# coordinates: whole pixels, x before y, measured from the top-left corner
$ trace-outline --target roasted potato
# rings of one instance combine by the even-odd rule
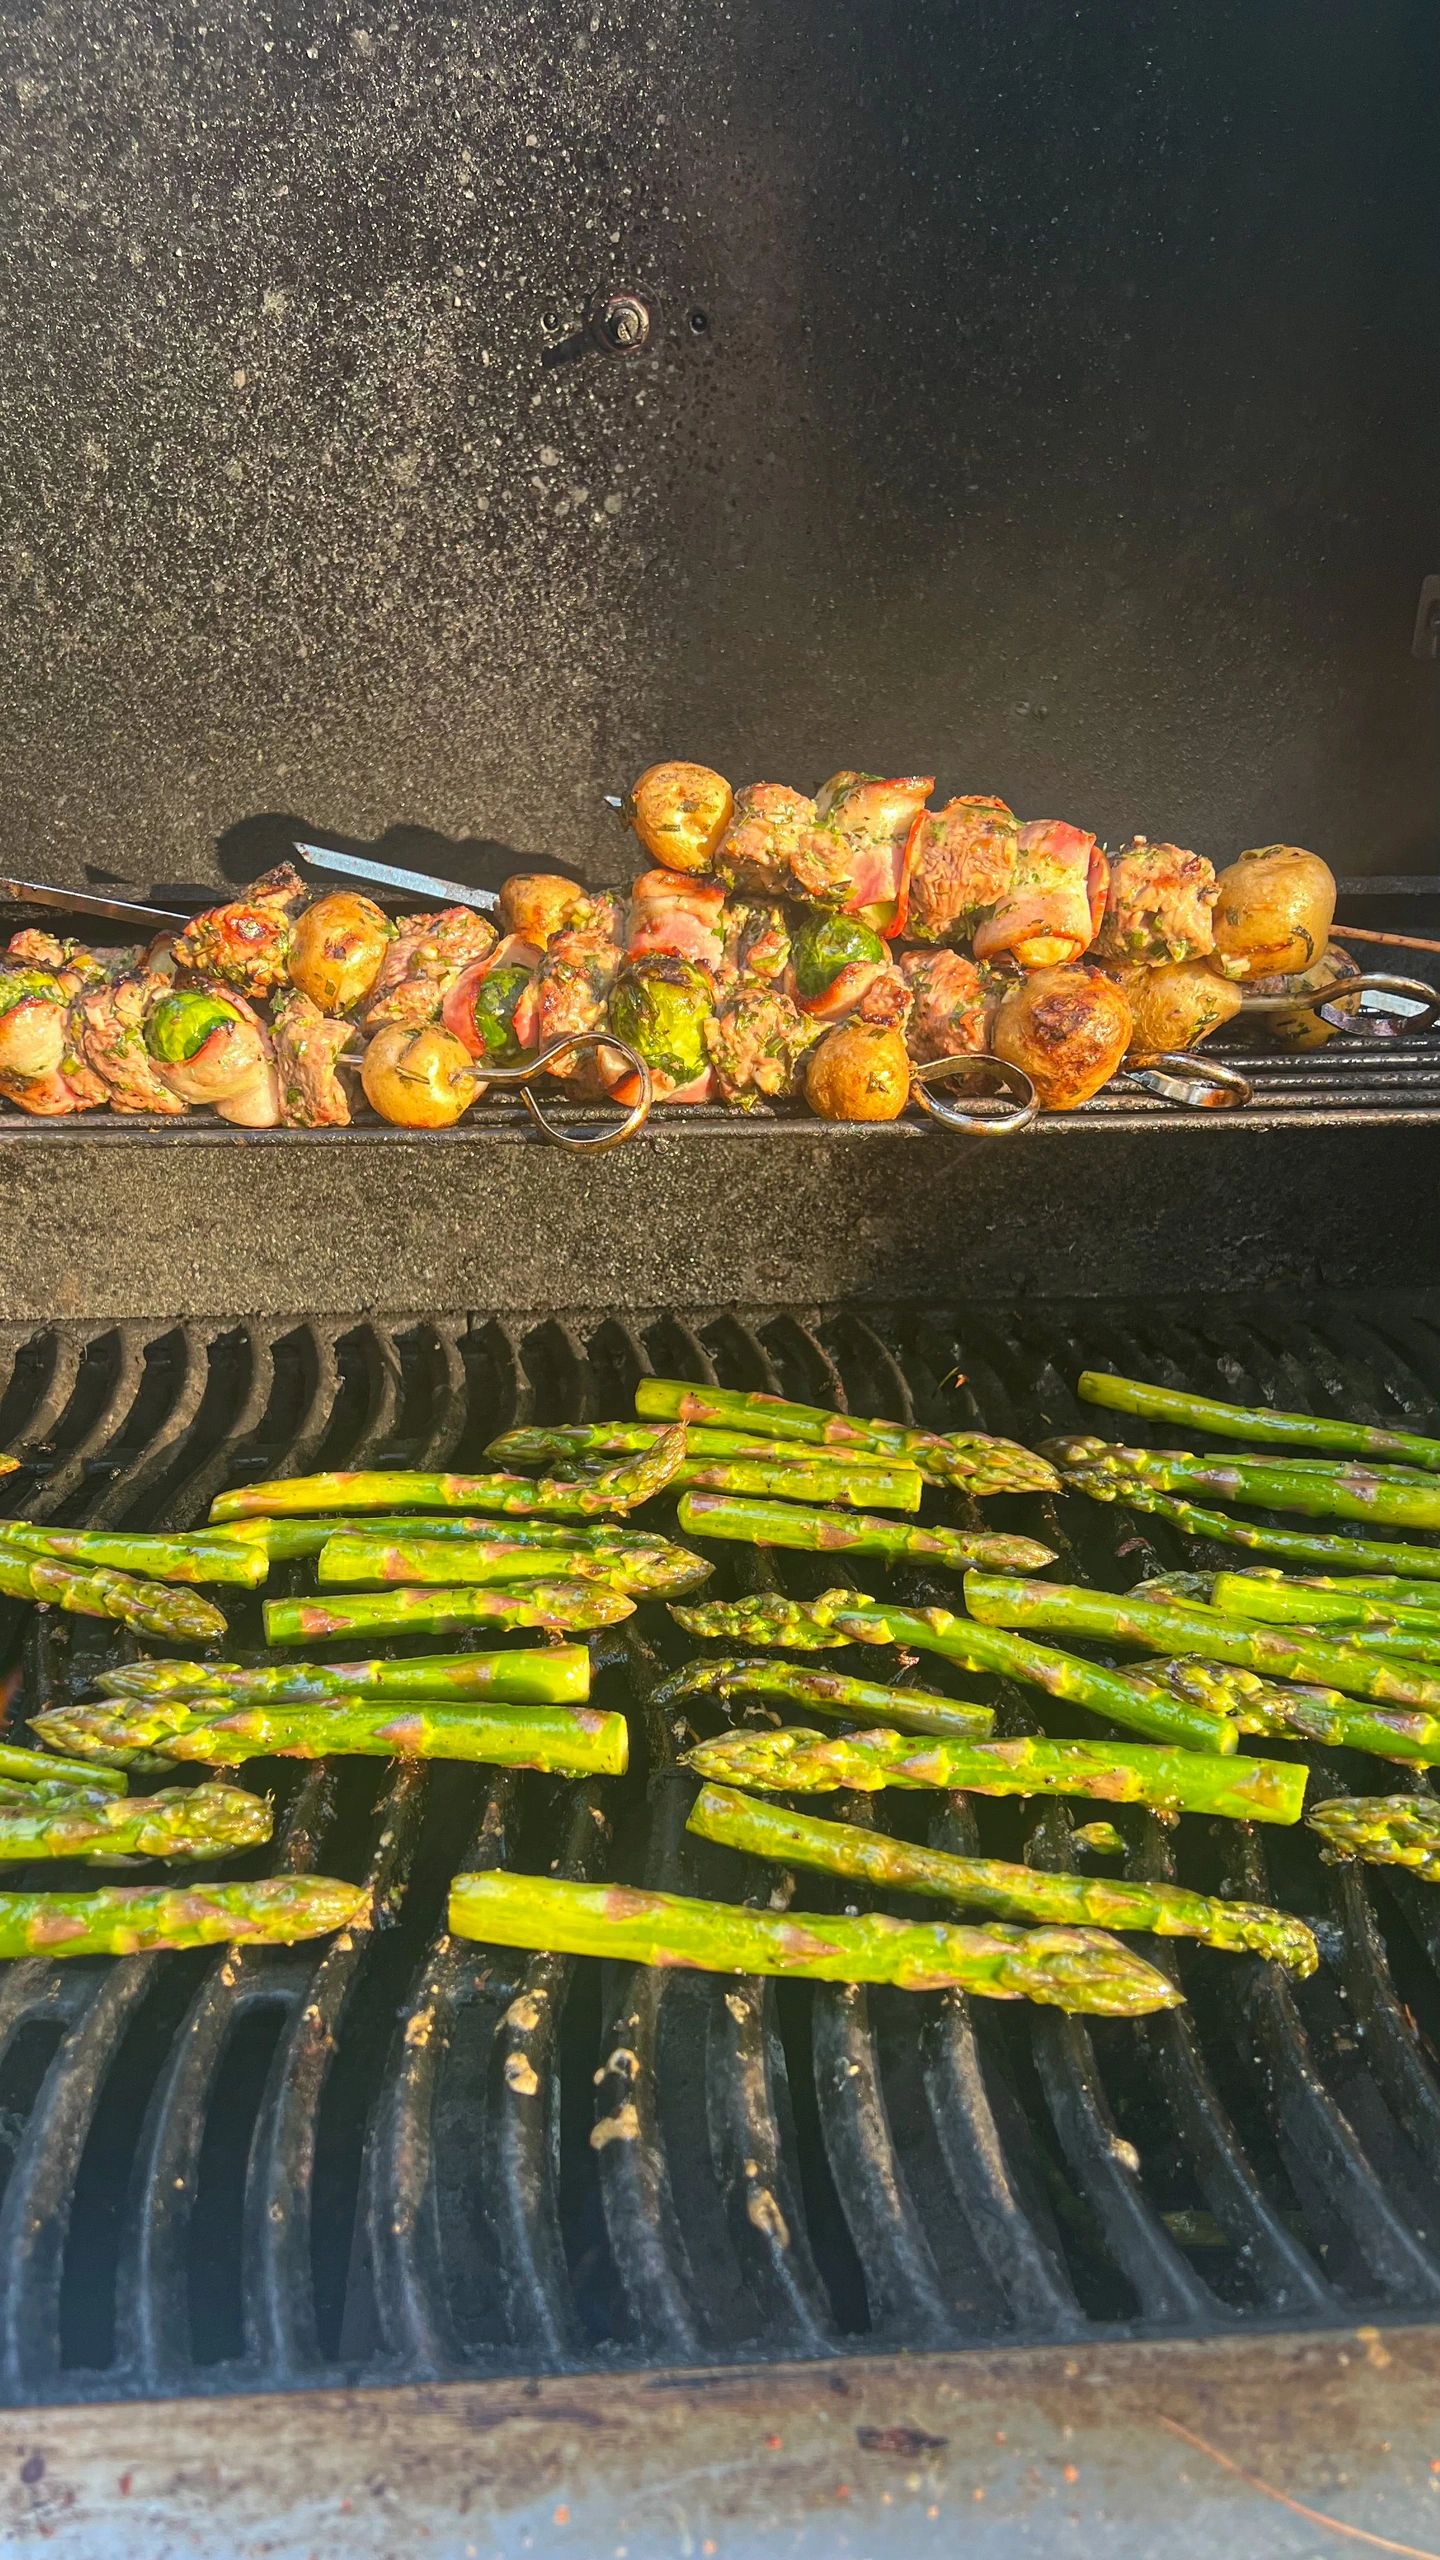
[[[1134,1016],[1123,990],[1095,967],[1063,965],[1032,972],[1004,997],[997,1015],[991,1042],[994,1053],[1029,1074],[1043,1109],[1069,1111],[1098,1091],[1118,1069],[1131,1043]]]
[[[399,1126],[426,1128],[453,1126],[483,1088],[467,1051],[458,1039],[436,1024],[414,1029],[396,1024],[380,1031],[367,1046],[360,1066],[366,1098],[383,1118]]]
[[[1242,1003],[1240,988],[1204,960],[1192,959],[1154,967],[1115,965],[1105,972],[1124,995],[1133,1015],[1131,1055],[1189,1050],[1234,1018]]]
[[[1334,916],[1337,883],[1322,859],[1295,846],[1274,845],[1245,852],[1220,875],[1214,919],[1215,945],[1231,975],[1294,974],[1309,969],[1324,956]]]
[[[809,1054],[805,1077],[807,1099],[818,1116],[837,1121],[889,1121],[899,1116],[909,1099],[911,1067],[904,1037],[899,1030],[852,1021],[828,1033]]]
[[[288,978],[324,1015],[336,1015],[350,1011],[372,990],[393,937],[393,928],[381,909],[370,899],[352,891],[338,891],[319,898],[296,922],[287,955]]]
[[[520,937],[543,950],[551,937],[576,921],[589,907],[589,895],[582,885],[560,874],[514,874],[504,882],[499,893],[499,916],[503,934]]]
[[[732,819],[734,803],[730,785],[721,775],[708,768],[685,762],[665,762],[648,768],[634,784],[623,805],[623,814],[653,863],[675,871],[695,873],[710,871],[717,848]]]

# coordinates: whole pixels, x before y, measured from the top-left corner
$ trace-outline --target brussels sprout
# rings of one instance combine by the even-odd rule
[[[857,919],[824,912],[806,918],[793,939],[793,961],[796,986],[799,996],[810,1001],[824,995],[846,967],[857,964],[886,965],[888,954],[879,934]]]
[[[55,976],[41,969],[23,968],[0,971],[0,1018],[26,999],[40,999],[63,1004],[64,996]]]
[[[704,1027],[714,1012],[710,986],[702,970],[677,956],[657,955],[627,965],[611,994],[609,1008],[610,1028],[640,1054],[647,1064],[679,1089],[699,1078],[709,1066]]]
[[[472,1010],[475,1031],[479,1046],[474,1054],[494,1065],[510,1064],[521,1058],[522,1050],[513,1028],[518,1003],[532,982],[532,971],[521,964],[504,964],[489,971],[475,991]]]
[[[150,1015],[145,1030],[146,1046],[151,1056],[164,1063],[179,1064],[194,1059],[212,1033],[222,1025],[236,1023],[241,1019],[235,1007],[217,997],[190,991],[176,991],[159,999]]]

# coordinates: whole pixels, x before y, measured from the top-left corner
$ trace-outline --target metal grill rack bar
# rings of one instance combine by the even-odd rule
[[[1322,1869],[1307,1839],[1137,1824],[1130,1835],[1156,1872],[1281,1898],[1317,1922],[1326,1962],[1303,1986],[1254,1963],[1171,1949],[1191,2004],[1141,2028],[942,1997],[725,1980],[485,1951],[445,1937],[444,1893],[457,1867],[494,1860],[768,1898],[776,1881],[684,1833],[688,1788],[650,1694],[680,1641],[654,1609],[597,1644],[597,1695],[631,1712],[633,1776],[603,1785],[359,1765],[275,1770],[280,1860],[372,1879],[378,1925],[318,1947],[8,1969],[0,1993],[0,2389],[11,2403],[849,2352],[1343,2321],[1440,2307],[1440,1917],[1414,1884]],[[25,1459],[15,1505],[54,1519],[189,1525],[225,1479],[369,1461],[467,1466],[505,1424],[623,1410],[647,1367],[1035,1436],[1074,1424],[1077,1369],[1109,1363],[1200,1388],[1433,1427],[1440,1398],[1440,1304],[1374,1297],[1133,1306],[1098,1304],[612,1318],[587,1326],[463,1317],[332,1324],[12,1328],[0,1337],[0,1441]],[[1067,1563],[1116,1584],[1186,1551],[1159,1523],[1067,1499],[1046,1508]],[[0,1632],[30,1702],[88,1678],[117,1631],[6,1606]],[[1068,1815],[913,1802],[873,1809],[950,1845],[1063,1857]],[[733,1552],[716,1574],[818,1589],[823,1561]],[[1002,1727],[1026,1730],[1028,1700],[1000,1689]],[[919,1599],[945,1590],[908,1571],[886,1586]]]

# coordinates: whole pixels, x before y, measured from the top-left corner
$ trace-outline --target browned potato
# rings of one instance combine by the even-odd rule
[[[1344,981],[1361,976],[1358,964],[1345,953],[1330,949],[1314,967],[1292,975],[1276,974],[1246,981],[1246,993],[1261,996],[1295,996],[1295,1009],[1256,1017],[1255,1027],[1269,1040],[1288,1048],[1305,1049],[1320,1047],[1336,1036],[1341,1026],[1324,1020],[1316,1009],[1316,999],[1333,1001],[1336,1008],[1351,1016],[1359,1010],[1360,996],[1345,996]]]
[[[470,1057],[458,1039],[438,1025],[427,1025],[417,1030],[399,1024],[379,1031],[365,1050],[361,1070],[366,1098],[383,1118],[402,1127],[437,1128],[453,1125],[483,1088]]]
[[[1069,1111],[1098,1091],[1118,1069],[1131,1042],[1134,1018],[1123,990],[1096,968],[1068,964],[1032,972],[1003,999],[990,1044],[996,1054],[1029,1074],[1043,1109]]]
[[[1239,986],[1219,974],[1205,959],[1193,959],[1153,967],[1113,966],[1106,972],[1124,995],[1133,1015],[1131,1054],[1147,1054],[1191,1049],[1235,1017],[1243,1002]]]
[[[289,980],[327,1016],[350,1011],[371,991],[393,936],[393,928],[379,907],[365,896],[349,891],[338,891],[322,897],[298,918],[286,956]]]
[[[1305,971],[1323,957],[1335,913],[1336,879],[1321,858],[1296,847],[1276,845],[1247,851],[1220,874],[1214,920],[1216,948],[1233,973],[1244,977]]]
[[[578,883],[561,875],[539,873],[511,875],[499,892],[499,912],[503,932],[533,943],[543,950],[551,937],[576,921],[588,909],[588,892]]]
[[[623,813],[653,863],[672,870],[691,873],[707,872],[733,815],[733,794],[726,779],[711,769],[687,762],[667,762],[652,766],[639,777],[624,803]]]
[[[853,1021],[828,1033],[811,1052],[806,1067],[806,1094],[812,1108],[819,1116],[835,1121],[888,1121],[900,1116],[909,1097],[911,1066],[904,1038],[898,1030]]]

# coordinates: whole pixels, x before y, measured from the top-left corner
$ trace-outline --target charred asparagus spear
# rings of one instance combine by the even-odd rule
[[[1373,1701],[1440,1711],[1440,1679],[1411,1661],[1390,1662],[1353,1646],[1224,1619],[1211,1608],[970,1574],[966,1579],[965,1601],[973,1617],[991,1627],[1038,1628],[1154,1650],[1186,1652]]]
[[[327,1665],[295,1663],[250,1668],[237,1664],[158,1660],[137,1662],[101,1672],[97,1685],[109,1695],[139,1698],[212,1695],[232,1700],[303,1704],[341,1693],[376,1701],[387,1697],[478,1698],[529,1704],[583,1703],[590,1693],[590,1659],[585,1646],[555,1644],[540,1648],[513,1648],[392,1660],[379,1658]]]
[[[766,1395],[695,1386],[687,1381],[642,1379],[636,1389],[636,1415],[801,1442],[826,1449],[883,1454],[910,1462],[937,1481],[961,1485],[975,1495],[1055,1490],[1057,1479],[1049,1462],[1015,1442],[980,1433],[938,1433],[878,1420],[866,1420]]]
[[[582,1549],[514,1546],[504,1540],[430,1540],[417,1529],[397,1540],[365,1534],[337,1534],[318,1554],[317,1581],[321,1587],[398,1583],[461,1586],[511,1585],[562,1577],[592,1583],[626,1594],[665,1594],[695,1589],[709,1578],[712,1568],[690,1550],[670,1541],[656,1541],[613,1557]]]
[[[1440,1761],[1440,1718],[1417,1710],[1383,1707],[1357,1702],[1334,1690],[1267,1682],[1254,1672],[1184,1657],[1150,1662],[1120,1676],[1142,1685],[1160,1685],[1174,1694],[1230,1711],[1239,1734],[1294,1738],[1368,1752],[1375,1756],[1424,1765]]]
[[[487,1445],[485,1455],[509,1466],[592,1464],[597,1457],[634,1453],[649,1448],[668,1426],[665,1422],[637,1421],[517,1428],[506,1432]],[[846,1464],[884,1453],[835,1449],[768,1434],[685,1424],[686,1451],[689,1458],[747,1459],[784,1465],[820,1462]]]
[[[148,1634],[174,1641],[209,1641],[224,1634],[227,1623],[220,1609],[193,1590],[144,1581],[100,1566],[86,1570],[0,1542],[0,1594],[55,1606],[69,1612],[118,1620]]]
[[[883,1982],[915,1990],[957,1985],[985,1998],[1025,1998],[1070,2010],[1131,2017],[1178,2004],[1183,1996],[1167,1978],[1115,1940],[1097,1931],[964,1928],[943,1923],[904,1923],[878,1914],[851,1918],[765,1911],[615,1885],[595,1885],[493,1870],[456,1877],[449,1899],[451,1933],[496,1944],[629,1960],[641,1964],[823,1980]]]
[[[1340,1587],[1253,1573],[1219,1573],[1209,1578],[1209,1604],[1224,1614],[1278,1624],[1414,1630],[1418,1638],[1440,1639],[1440,1589],[1432,1585],[1433,1606],[1378,1594],[1345,1592]],[[1434,1653],[1415,1658],[1436,1659]]]
[[[1183,1393],[1108,1373],[1087,1371],[1079,1379],[1077,1391],[1082,1400],[1111,1410],[1179,1424],[1220,1437],[1406,1461],[1420,1468],[1440,1469],[1440,1441],[1408,1432],[1263,1407],[1249,1408],[1216,1399]]]
[[[845,1788],[961,1789],[985,1795],[1062,1795],[1147,1804],[1162,1810],[1289,1824],[1300,1818],[1307,1772],[1297,1764],[1174,1750],[1154,1745],[1020,1739],[974,1741],[919,1739],[882,1729],[835,1737],[804,1728],[764,1731],[747,1727],[692,1747],[684,1759],[703,1778],[774,1794],[827,1792]]]
[[[1424,1881],[1440,1882],[1440,1800],[1425,1796],[1406,1794],[1390,1797],[1332,1799],[1313,1806],[1305,1819],[1326,1845],[1321,1853],[1334,1863],[1357,1858],[1372,1863],[1400,1866],[1418,1874]]]
[[[671,1614],[692,1634],[727,1636],[743,1642],[820,1649],[848,1641],[895,1644],[940,1655],[965,1669],[1008,1676],[1087,1709],[1127,1728],[1185,1748],[1227,1754],[1237,1749],[1233,1720],[1202,1705],[1165,1695],[1158,1687],[1148,1692],[1107,1669],[938,1609],[908,1610],[877,1605],[868,1595],[841,1590],[826,1593],[807,1607],[765,1599],[672,1608]]]
[[[0,1545],[68,1563],[104,1567],[161,1581],[185,1584],[211,1583],[255,1588],[265,1580],[270,1565],[263,1542],[243,1544],[203,1533],[187,1536],[47,1528],[26,1521],[0,1520]]]
[[[211,1505],[210,1520],[219,1522],[320,1513],[352,1514],[373,1511],[436,1510],[582,1519],[634,1509],[664,1489],[684,1458],[684,1433],[676,1429],[639,1457],[576,1481],[555,1481],[500,1474],[484,1476],[398,1471],[339,1472],[256,1483],[222,1492]]]
[[[230,1855],[268,1840],[272,1825],[271,1809],[265,1799],[225,1785],[202,1784],[193,1788],[163,1791],[146,1798],[117,1798],[44,1802],[32,1807],[11,1800],[0,1804],[0,1861],[142,1854],[159,1858],[200,1859]]]
[[[1141,1479],[1108,1469],[1102,1479],[1087,1467],[1065,1473],[1066,1487],[1103,1502],[1124,1501],[1130,1508],[1167,1520],[1190,1535],[1303,1564],[1387,1568],[1401,1573],[1440,1576],[1440,1546],[1430,1549],[1397,1542],[1352,1538],[1337,1532],[1293,1530],[1249,1522],[1160,1491]]]
[[[1382,1470],[1338,1461],[1332,1466],[1289,1464],[1282,1458],[1204,1458],[1188,1453],[1121,1447],[1088,1437],[1071,1437],[1046,1443],[1046,1453],[1067,1477],[1089,1490],[1108,1479],[1126,1494],[1135,1482],[1169,1493],[1205,1492],[1244,1505],[1423,1529],[1440,1527],[1440,1483],[1386,1475]]]
[[[263,1537],[272,1563],[320,1553],[333,1537],[360,1533],[378,1540],[417,1537],[454,1544],[477,1540],[505,1545],[518,1555],[539,1550],[618,1562],[640,1551],[670,1551],[673,1544],[654,1530],[635,1530],[578,1520],[532,1520],[493,1515],[413,1513],[305,1514],[291,1518],[236,1523],[211,1535]]]
[[[776,1497],[797,1503],[842,1504],[850,1508],[913,1511],[919,1509],[926,1480],[918,1469],[906,1461],[877,1454],[849,1456],[807,1450],[795,1444],[779,1459],[686,1456],[673,1472],[672,1489],[695,1489],[761,1498]]]
[[[1304,1922],[1266,1906],[1227,1901],[1173,1885],[1130,1883],[917,1847],[878,1832],[784,1808],[759,1797],[709,1784],[701,1790],[687,1822],[695,1833],[747,1853],[784,1864],[810,1867],[893,1891],[923,1895],[985,1912],[1002,1921],[1061,1926],[1089,1926],[1195,1939],[1222,1951],[1261,1954],[1304,1976],[1317,1969],[1319,1949]]]
[[[939,1695],[763,1658],[699,1659],[664,1681],[652,1693],[652,1703],[666,1708],[696,1697],[715,1697],[725,1701],[741,1696],[778,1701],[850,1723],[880,1723],[898,1730],[978,1738],[993,1729],[993,1709]]]
[[[335,1879],[313,1876],[286,1876],[250,1882],[164,1887],[114,1887],[82,1893],[0,1893],[0,1961],[39,1955],[50,1957],[115,1955],[228,1943],[288,1943],[337,1931],[364,1918],[368,1905],[368,1890]]]
[[[91,1745],[122,1751],[160,1747],[172,1760],[233,1767],[260,1756],[311,1758],[354,1756],[445,1759],[565,1773],[624,1774],[629,1755],[625,1717],[589,1708],[478,1707],[468,1702],[366,1704],[346,1694],[305,1706],[232,1705],[215,1699],[107,1700],[44,1711],[33,1720],[36,1732],[69,1750],[82,1752]]]
[[[270,1601],[264,1607],[266,1642],[273,1646],[359,1635],[446,1634],[477,1626],[583,1630],[615,1623],[634,1613],[634,1601],[592,1583],[564,1580],[493,1589],[407,1587],[392,1590]]]
[[[685,1492],[678,1507],[679,1525],[689,1535],[810,1552],[874,1555],[893,1560],[921,1560],[958,1572],[976,1564],[997,1571],[1031,1571],[1054,1561],[1054,1552],[1029,1538],[924,1527],[867,1516],[809,1510],[792,1501],[745,1500],[722,1494]]]

